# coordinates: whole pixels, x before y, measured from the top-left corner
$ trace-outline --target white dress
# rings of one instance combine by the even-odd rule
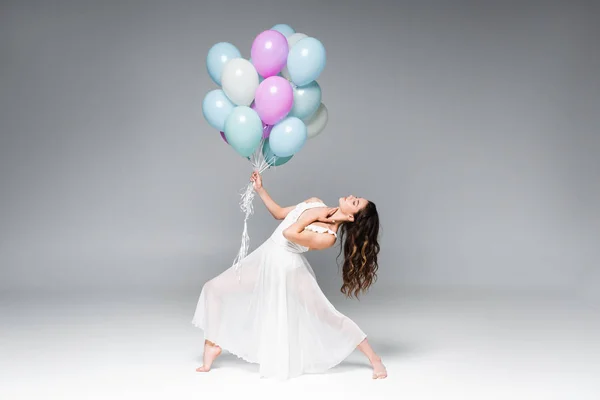
[[[192,323],[204,331],[204,338],[217,344],[227,351],[251,363],[258,363],[261,377],[287,379],[306,373],[317,373],[326,371],[343,361],[367,335],[350,319],[335,309],[325,296],[318,285],[313,270],[303,254],[308,248],[289,241],[283,236],[283,231],[295,222],[306,209],[326,206],[320,202],[303,202],[287,215],[268,240],[242,260],[240,281],[233,266],[205,284],[199,298]],[[313,224],[306,228],[320,233],[336,235],[333,231]]]

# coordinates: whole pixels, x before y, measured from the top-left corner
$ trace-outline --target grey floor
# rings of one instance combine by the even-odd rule
[[[373,382],[369,366],[358,351],[327,374],[307,375],[282,383],[258,378],[257,367],[224,353],[209,374],[198,374],[194,369],[202,363],[202,333],[190,323],[197,295],[159,296],[152,299],[114,297],[105,299],[84,296],[56,298],[34,297],[1,301],[0,374],[0,399],[48,398],[59,399],[156,399],[238,398],[285,399],[328,398],[361,399],[550,399],[589,400],[600,398],[600,310],[560,297],[465,292],[404,291],[392,299],[375,294],[358,303],[336,297],[332,300],[338,309],[353,318],[370,336],[371,341],[388,366],[389,379]]]

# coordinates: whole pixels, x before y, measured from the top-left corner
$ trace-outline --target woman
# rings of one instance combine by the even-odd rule
[[[233,266],[205,284],[202,289],[192,323],[203,330],[205,339],[203,363],[197,372],[208,372],[214,360],[221,354],[222,348],[249,362],[258,363],[261,377],[287,379],[306,373],[324,372],[343,361],[356,347],[367,356],[373,368],[373,379],[386,378],[387,372],[380,358],[370,346],[363,331],[350,319],[336,310],[319,288],[313,270],[302,253],[332,247],[336,241],[339,231],[343,244],[344,258],[342,292],[351,298],[366,290],[376,280],[379,220],[375,204],[365,199],[352,196],[340,198],[338,207],[330,208],[315,197],[294,206],[283,208],[274,202],[262,185],[262,178],[256,171],[251,177],[254,188],[271,214],[278,220],[283,220],[270,238],[244,259],[238,276]]]

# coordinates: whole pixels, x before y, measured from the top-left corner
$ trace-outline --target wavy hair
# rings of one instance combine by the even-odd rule
[[[376,206],[373,202],[368,202],[366,206],[354,215],[354,222],[349,222],[342,224],[339,228],[340,244],[341,242],[339,257],[344,253],[344,259],[342,267],[343,284],[340,290],[348,297],[356,297],[358,300],[359,294],[366,292],[373,283],[377,280],[378,260],[378,254],[380,250],[380,246],[378,242],[379,230],[379,218]]]

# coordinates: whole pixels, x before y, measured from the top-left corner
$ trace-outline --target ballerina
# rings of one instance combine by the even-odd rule
[[[322,250],[333,246],[339,235],[344,255],[342,292],[348,297],[357,296],[370,287],[376,279],[377,259],[380,247],[378,242],[379,218],[375,204],[363,198],[350,196],[340,198],[338,207],[328,207],[319,199],[313,197],[295,206],[281,207],[272,199],[263,186],[261,175],[255,171],[251,177],[254,188],[273,217],[282,221],[268,240],[243,259],[239,278],[233,266],[204,284],[191,322],[204,331],[204,346],[203,365],[195,370],[199,372],[209,372],[212,364],[224,349],[249,362],[259,364],[259,376],[280,379],[292,378],[302,374],[324,372],[340,363],[357,348],[366,355],[373,368],[372,379],[387,378],[386,368],[367,340],[367,335],[350,319],[335,309],[318,286],[314,272],[303,254],[310,250]]]

